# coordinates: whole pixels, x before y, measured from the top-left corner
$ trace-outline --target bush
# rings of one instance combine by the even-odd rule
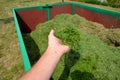
[[[95,4],[99,4],[102,3],[97,0],[84,0],[84,2],[89,3]]]
[[[119,0],[107,0],[107,2],[101,2],[97,0],[73,0],[76,1],[88,3],[96,4],[100,5],[109,6],[113,7],[118,8],[120,7],[120,3]]]

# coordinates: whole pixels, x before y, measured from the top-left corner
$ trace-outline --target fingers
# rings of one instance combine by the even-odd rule
[[[70,47],[65,45],[64,46],[64,53],[68,52],[70,49]]]
[[[50,38],[54,36],[54,30],[52,29],[49,34],[48,37],[49,38]]]
[[[60,39],[54,36],[54,30],[52,29],[49,34],[48,39],[49,43],[48,41],[49,48],[51,46],[55,48],[60,49],[60,51],[57,51],[63,54],[69,51],[70,49],[70,47],[66,45],[63,45]]]
[[[50,31],[50,35],[54,35],[54,30],[53,29]]]

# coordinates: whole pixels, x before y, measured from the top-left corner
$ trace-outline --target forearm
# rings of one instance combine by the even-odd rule
[[[32,68],[29,72],[27,72],[24,76],[19,79],[21,80],[49,80],[57,64],[62,56],[63,55],[70,49],[69,46],[63,45],[62,45],[60,40],[54,36],[54,30],[51,30],[51,31],[48,37],[48,47],[46,51],[38,61]]]
[[[62,55],[62,53],[59,53],[54,50],[51,50],[49,47],[46,51],[38,61],[29,72],[24,75],[20,80],[49,80],[54,70]]]

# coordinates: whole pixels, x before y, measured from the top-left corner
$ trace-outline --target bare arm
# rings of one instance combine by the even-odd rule
[[[62,45],[60,40],[54,36],[54,30],[51,30],[50,35],[49,33],[48,40],[49,40],[48,43],[48,47],[44,54],[42,56],[38,61],[32,68],[32,69],[23,76],[19,79],[21,80],[49,80],[52,74],[53,73],[56,66],[63,54],[64,55],[69,49],[69,47],[65,45]]]

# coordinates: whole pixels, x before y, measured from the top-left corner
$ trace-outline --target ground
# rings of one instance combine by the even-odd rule
[[[32,0],[1,0],[0,3],[0,80],[15,80],[20,77],[20,76],[24,74],[24,72],[22,60],[20,52],[18,40],[15,28],[15,25],[12,13],[12,8],[30,6],[35,6],[48,3],[54,3],[62,1],[60,0],[34,0],[36,1]],[[116,10],[120,11],[120,7],[119,9],[109,7],[99,6],[98,7],[108,8],[106,9]],[[64,0],[67,1],[69,0]],[[91,5],[90,3],[89,5]],[[95,6],[97,6],[96,4]]]

